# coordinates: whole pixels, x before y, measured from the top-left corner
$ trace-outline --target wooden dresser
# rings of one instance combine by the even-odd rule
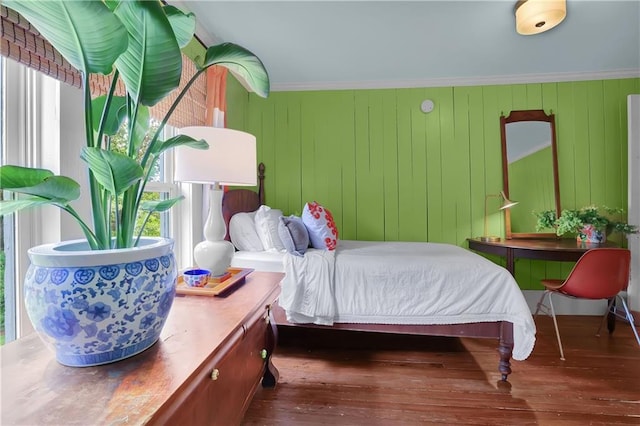
[[[82,424],[141,424],[230,425],[239,424],[261,380],[264,386],[275,386],[278,373],[269,360],[276,344],[276,323],[270,320],[270,307],[279,294],[282,273],[252,272],[244,284],[225,298],[202,296],[177,296],[159,341],[141,354],[116,363],[96,367],[74,368],[60,365],[35,333],[6,345],[0,349],[1,404],[0,425],[22,424]]]

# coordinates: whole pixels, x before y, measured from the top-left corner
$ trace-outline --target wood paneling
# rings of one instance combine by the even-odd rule
[[[556,115],[561,206],[575,209],[590,204],[627,207],[627,132],[626,95],[640,92],[640,78],[615,80],[432,88],[298,92],[274,92],[266,100],[245,92],[232,83],[228,95],[228,127],[246,130],[258,136],[258,160],[266,163],[266,202],[288,214],[300,214],[305,202],[316,200],[332,211],[342,239],[426,241],[450,243],[463,246],[466,238],[483,234],[484,197],[502,190],[500,154],[499,116],[517,109],[543,109]],[[567,274],[572,265],[523,260],[519,262],[517,280],[522,289],[539,289],[539,280],[546,275]],[[497,211],[489,216],[490,234],[504,234],[503,216]],[[428,115],[419,111],[423,99],[433,99],[436,108]]]
[[[280,381],[276,389],[259,389],[244,418],[243,425],[397,425],[452,424],[513,425],[528,424],[551,425],[592,425],[637,424],[640,413],[640,350],[628,325],[619,322],[613,335],[595,336],[600,317],[562,316],[558,318],[567,359],[560,362],[552,320],[540,315],[536,321],[538,331],[535,349],[526,361],[513,361],[509,384],[499,383],[494,342],[483,339],[429,337],[337,332],[331,331],[302,334],[282,331],[274,360],[280,372]]]

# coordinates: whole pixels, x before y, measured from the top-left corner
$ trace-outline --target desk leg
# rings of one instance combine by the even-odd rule
[[[506,256],[506,268],[511,274],[511,275],[515,277],[515,264],[514,251],[511,249],[507,249]]]

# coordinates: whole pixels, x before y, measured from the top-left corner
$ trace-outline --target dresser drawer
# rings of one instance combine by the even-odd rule
[[[235,331],[220,351],[195,374],[191,386],[186,386],[178,404],[167,419],[161,419],[158,423],[198,425],[235,425],[240,423],[245,412],[265,371],[265,353],[270,326],[268,320],[268,312],[265,308],[259,315],[255,315]]]

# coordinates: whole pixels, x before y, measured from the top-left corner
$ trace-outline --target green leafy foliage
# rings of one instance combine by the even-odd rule
[[[0,189],[24,195],[20,198],[0,201],[0,215],[6,215],[27,208],[48,204],[55,204],[65,206],[70,202],[79,198],[80,194],[80,186],[72,179],[62,176],[56,176],[49,170],[8,165],[0,167]]]
[[[618,232],[629,234],[638,232],[638,227],[634,225],[630,225],[620,219],[624,215],[625,211],[620,208],[610,208],[603,205],[602,210],[595,206],[587,206],[580,209],[564,209],[558,218],[554,209],[540,212],[534,212],[537,218],[537,231],[554,228],[557,235],[561,236],[568,233],[579,234],[585,225],[591,225],[596,229],[605,233]]]
[[[128,47],[129,40],[127,30],[122,23],[102,1],[34,1],[4,0],[3,5],[18,12],[29,20],[49,42],[77,69],[85,74],[95,73],[106,74],[111,73],[114,62]]]
[[[82,73],[85,104],[84,115],[86,145],[80,154],[89,169],[89,188],[92,206],[93,228],[86,224],[69,204],[80,196],[80,185],[69,178],[55,175],[50,171],[8,165],[0,167],[0,189],[14,192],[14,198],[0,201],[0,214],[4,215],[45,204],[53,204],[68,212],[76,219],[93,249],[125,248],[134,246],[147,227],[155,223],[159,214],[174,205],[180,198],[151,201],[145,190],[146,183],[157,173],[159,158],[166,150],[183,145],[198,149],[208,149],[207,142],[180,135],[164,141],[159,138],[168,119],[193,83],[210,65],[224,66],[244,79],[253,91],[265,98],[269,92],[269,80],[267,72],[259,58],[245,48],[232,43],[225,43],[207,48],[204,63],[196,64],[198,72],[177,92],[182,72],[182,57],[180,49],[194,38],[195,16],[155,0],[142,1],[94,0],[81,1],[65,0],[32,1],[26,0],[4,0],[3,5],[21,14],[74,66]],[[112,84],[109,94],[92,99],[88,83],[91,73],[112,74]],[[150,120],[148,108],[176,92],[166,115],[155,122]],[[118,79],[126,85],[126,94],[123,98],[113,94]]]

